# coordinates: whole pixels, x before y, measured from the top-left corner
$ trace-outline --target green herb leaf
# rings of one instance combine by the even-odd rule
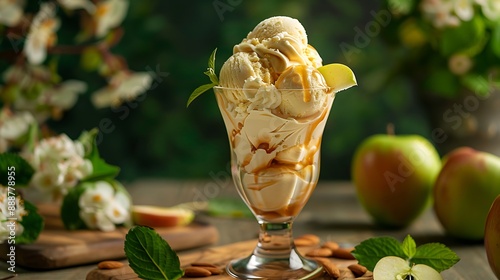
[[[2,153],[0,156],[0,184],[4,186],[19,187],[28,185],[35,171],[29,163],[23,158],[17,154],[11,153]]]
[[[200,86],[195,89],[191,94],[188,99],[186,108],[187,107],[188,107],[192,101],[206,91],[209,90],[215,86],[217,86],[219,82],[217,76],[215,72],[215,59],[217,48],[212,52],[212,53],[209,58],[207,71],[203,73],[208,76],[211,82],[211,83]]]
[[[390,237],[374,237],[366,240],[357,245],[352,253],[361,265],[372,271],[379,260],[387,256],[395,256],[407,259],[405,252],[403,250],[400,242],[394,238]]]
[[[203,73],[208,76],[212,83],[216,84],[217,86],[218,82],[218,79],[216,74],[215,73],[215,60],[217,48],[211,53],[211,54],[208,61],[208,67],[206,72]]]
[[[22,234],[16,238],[16,243],[22,244],[27,243],[31,243],[36,241],[44,226],[44,220],[42,216],[37,212],[37,207],[27,201],[23,201],[24,207],[27,213],[20,222],[24,229]]]
[[[413,238],[409,235],[407,235],[407,237],[403,240],[402,247],[403,252],[405,253],[408,258],[412,258],[415,254],[416,250],[416,244]]]
[[[61,218],[64,225],[66,229],[70,230],[83,229],[87,228],[86,224],[80,217],[80,212],[79,199],[81,195],[87,188],[92,186],[93,184],[88,182],[84,182],[77,185],[69,190],[69,192],[65,196],[61,208]]]
[[[429,243],[417,247],[415,255],[410,260],[411,263],[418,264],[424,264],[429,266],[433,268],[439,272],[443,271],[451,267],[457,263],[460,259],[453,251],[444,245],[439,243]]]
[[[140,278],[153,280],[162,279],[174,280],[182,277],[184,273],[180,266],[179,258],[169,245],[160,235],[150,228],[142,226],[137,226],[130,229],[125,238],[125,253],[131,267]]]
[[[209,90],[218,84],[210,83],[212,84],[207,84],[200,86],[194,90],[192,94],[190,96],[187,103],[187,106],[189,106],[191,102],[204,92]]]

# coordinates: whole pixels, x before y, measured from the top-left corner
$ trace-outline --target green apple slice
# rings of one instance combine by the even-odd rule
[[[378,261],[373,271],[374,280],[404,280],[409,279],[410,274],[414,280],[443,280],[443,279],[439,272],[430,267],[426,265],[420,264],[415,265],[411,267],[410,266],[407,261],[401,258],[393,256],[389,256],[383,258]]]
[[[336,63],[332,63],[334,64],[330,64],[322,66],[317,69],[323,76],[328,86],[333,88],[335,93],[349,88],[357,85],[356,77],[353,72],[348,66],[342,64]]]

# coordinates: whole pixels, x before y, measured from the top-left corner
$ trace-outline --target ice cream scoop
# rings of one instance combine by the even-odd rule
[[[242,42],[234,47],[233,54],[224,64],[220,73],[220,86],[237,89],[229,92],[227,98],[236,114],[243,115],[250,110],[259,109],[263,110],[267,109],[272,110],[279,106],[279,110],[274,112],[283,117],[291,117],[296,118],[309,116],[320,111],[325,98],[326,91],[307,91],[305,96],[299,91],[291,91],[287,89],[294,89],[328,87],[320,73],[314,70],[322,65],[322,59],[316,50],[308,44],[306,31],[298,20],[283,16],[275,16],[267,19],[259,23],[247,36]],[[247,89],[258,89],[263,88],[258,98],[250,94]]]

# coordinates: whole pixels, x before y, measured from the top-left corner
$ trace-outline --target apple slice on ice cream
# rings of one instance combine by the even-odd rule
[[[317,69],[323,76],[325,78],[326,84],[334,89],[334,92],[338,92],[349,88],[357,85],[356,77],[353,72],[348,66],[342,64],[336,63],[332,63],[334,64],[330,64],[322,66]]]
[[[183,226],[187,225],[193,221],[195,215],[193,210],[175,207],[163,207],[144,205],[134,205],[132,208],[132,216],[134,224],[152,227],[166,227]]]

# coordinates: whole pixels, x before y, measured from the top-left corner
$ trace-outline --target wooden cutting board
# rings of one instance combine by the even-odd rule
[[[104,232],[92,230],[81,230],[71,231],[65,230],[55,210],[51,207],[42,206],[38,208],[45,218],[45,228],[35,243],[16,246],[16,264],[25,268],[47,270],[92,263],[107,260],[121,259],[125,258],[124,249],[124,239],[129,229],[121,228],[111,232]],[[217,229],[212,225],[196,222],[187,226],[166,228],[156,228],[156,230],[170,245],[176,251],[194,248],[215,243],[218,238]],[[0,243],[0,258],[5,259],[9,251],[9,245]]]
[[[230,260],[237,258],[245,257],[249,255],[257,243],[257,240],[250,240],[248,241],[240,242],[222,246],[206,248],[194,252],[186,253],[178,253],[182,268],[188,267],[191,263],[200,262],[211,263],[223,269]],[[127,262],[123,262],[127,265],[121,268],[108,270],[99,269],[95,268],[88,273],[86,279],[91,280],[141,280],[138,277],[128,265]],[[225,272],[221,275],[216,275],[203,278],[209,280],[225,280],[234,279]],[[340,267],[346,267],[351,264],[358,262],[353,260],[352,260],[332,259]],[[298,247],[299,252],[304,254],[312,249],[312,247]],[[332,279],[330,278],[320,278],[319,279]],[[183,278],[181,279],[191,279],[193,278]]]

